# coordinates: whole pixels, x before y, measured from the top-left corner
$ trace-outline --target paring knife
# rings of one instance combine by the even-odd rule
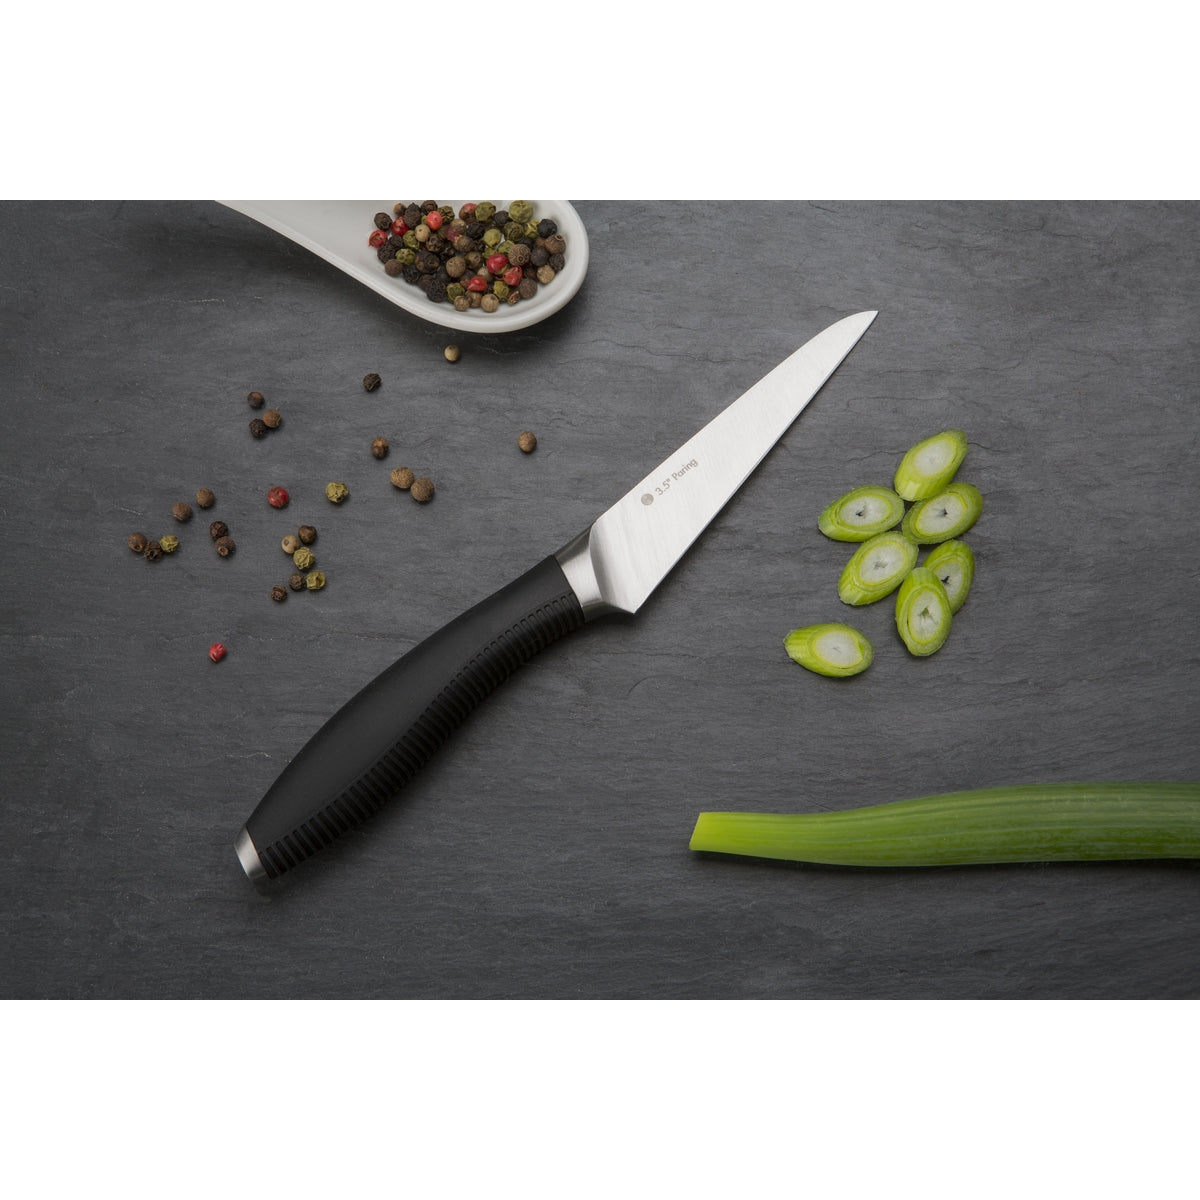
[[[414,647],[365,687],[321,728],[282,772],[242,828],[235,845],[239,859],[250,880],[275,879],[371,816],[403,788],[484,698],[534,654],[592,619],[615,612],[635,613],[833,373],[878,314],[870,310],[844,318],[814,337],[725,409],[566,546]]]

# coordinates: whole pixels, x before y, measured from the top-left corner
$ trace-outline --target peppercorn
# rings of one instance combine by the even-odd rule
[[[552,219],[548,218],[543,218],[537,224],[537,235],[543,238],[547,238],[557,233],[558,229],[556,222]]]
[[[303,589],[305,583],[304,576],[297,571],[289,575],[288,582],[289,588],[293,591],[299,591]]]
[[[398,489],[405,490],[411,487],[415,478],[413,471],[407,467],[398,467],[393,469],[390,475],[391,483]]]
[[[305,579],[305,585],[309,591],[313,591],[320,590],[325,586],[326,580],[325,574],[319,570],[315,570],[308,573]]]
[[[143,551],[144,558],[149,561],[156,561],[163,556],[163,550],[159,541],[150,539],[147,543]]]
[[[521,451],[527,454],[532,452],[536,449],[537,443],[537,437],[530,431],[524,431],[519,436],[518,441],[518,445]]]
[[[315,555],[307,548],[302,546],[293,553],[292,557],[294,565],[301,571],[305,571],[309,569],[315,564],[316,560]]]
[[[170,554],[176,551],[180,543],[177,537],[168,533],[159,539],[160,546],[164,554]]]
[[[297,535],[293,534],[289,534],[284,536],[281,542],[281,547],[284,552],[290,556],[294,554],[300,547],[302,543]]]
[[[496,207],[492,202],[487,201],[476,204],[474,215],[477,221],[486,223],[492,220],[496,212]]]
[[[397,277],[402,275],[404,265],[397,257],[393,256],[384,264],[385,272],[391,277]]]
[[[463,312],[467,311],[472,307],[470,299],[466,294],[460,294],[453,297],[452,302],[456,311]]]
[[[261,392],[255,391],[248,392],[247,401],[251,408],[258,409],[264,405],[265,401],[265,397]]]
[[[287,600],[287,589],[280,585],[276,585],[271,588],[271,599],[277,602],[281,602]]]
[[[316,528],[310,525],[301,525],[298,530],[298,536],[302,544],[307,545],[311,545],[317,538],[317,532]]]
[[[201,509],[206,509],[212,506],[215,501],[215,495],[209,488],[202,488],[197,491],[195,498],[196,503]]]
[[[542,245],[535,245],[530,252],[530,262],[535,268],[546,264],[549,260],[549,252],[542,243]]]
[[[181,522],[185,522],[191,519],[193,511],[190,505],[183,501],[173,504],[172,513],[176,521]]]
[[[209,527],[209,534],[213,541],[229,534],[228,526],[223,522],[218,520],[211,523]]]
[[[341,482],[334,481],[326,485],[325,494],[330,503],[341,504],[349,495],[349,491],[345,484]]]
[[[425,503],[432,499],[434,494],[434,485],[432,480],[427,477],[417,477],[412,484],[410,490],[413,499],[421,503]]]
[[[281,425],[282,421],[281,413],[275,409],[268,409],[262,415],[262,422],[270,429],[276,429]]]
[[[447,346],[444,351],[444,356],[446,360],[452,363],[458,361],[461,355],[461,351],[458,346],[453,344]]]
[[[145,534],[140,532],[134,532],[129,535],[128,542],[129,549],[138,555],[143,554],[149,541]]]
[[[286,489],[280,486],[273,486],[268,490],[267,497],[268,502],[273,508],[282,509],[288,505],[290,497]]]
[[[236,545],[233,539],[227,535],[217,538],[214,544],[217,552],[221,557],[227,557],[235,551]]]
[[[534,210],[532,203],[526,200],[515,200],[509,206],[508,212],[511,219],[525,225],[533,216]]]
[[[522,267],[528,264],[531,258],[531,248],[523,243],[516,243],[508,253],[508,259],[511,264],[515,266]]]
[[[210,660],[216,663],[222,660],[226,655],[227,651],[225,646],[218,642],[210,646],[208,653]]]
[[[375,437],[371,443],[371,453],[377,459],[382,459],[387,456],[389,449],[389,444],[386,438],[380,437]]]
[[[260,439],[265,436],[270,430],[263,420],[256,418],[250,421],[249,428],[251,435],[256,439]]]
[[[545,238],[545,247],[550,254],[561,253],[565,252],[566,244],[564,237],[556,232],[550,235]]]
[[[381,384],[381,376],[377,373],[369,373],[363,377],[363,386],[366,391],[371,392],[377,389]]]
[[[522,299],[532,299],[536,294],[539,286],[536,275],[528,274],[522,276],[517,290]]]
[[[499,307],[499,299],[492,293],[484,294],[480,299],[480,307],[486,312],[495,312]]]
[[[556,273],[553,267],[548,263],[537,269],[536,276],[539,283],[544,284],[550,283],[555,277]]]
[[[389,230],[393,221],[392,215],[384,212],[375,213],[374,222],[377,228],[381,230]]]

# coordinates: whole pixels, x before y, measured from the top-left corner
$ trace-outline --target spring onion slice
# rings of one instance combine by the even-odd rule
[[[899,524],[904,516],[904,502],[897,493],[885,487],[866,485],[852,489],[824,509],[818,517],[819,530],[833,540],[848,542],[862,542]]]
[[[922,544],[934,544],[956,538],[974,525],[983,510],[983,498],[978,489],[970,483],[956,481],[928,499],[913,505],[905,516],[901,528],[902,532],[913,541]]]
[[[894,480],[895,491],[906,501],[924,500],[940,492],[954,477],[968,450],[966,435],[960,430],[950,428],[919,442],[907,451],[897,468]]]
[[[867,638],[859,631],[848,625],[837,623],[824,623],[792,630],[784,639],[785,651],[793,660],[810,671],[830,677],[849,677],[865,671],[873,660],[873,647]]]
[[[1030,862],[1200,858],[1200,782],[1104,782],[1021,785],[954,792],[842,811],[801,814],[700,812],[689,844],[692,850],[834,865],[884,867],[911,867]]]
[[[925,657],[934,653],[943,646],[950,633],[952,622],[951,606],[945,589],[935,572],[926,567],[916,567],[904,580],[897,595],[895,617],[897,631],[911,654],[918,657]]]
[[[891,594],[914,567],[919,553],[918,545],[899,531],[887,531],[866,541],[856,550],[844,568],[839,580],[838,594],[844,604],[859,606],[875,602]]]
[[[975,569],[974,555],[969,545],[959,540],[953,539],[936,545],[927,555],[922,565],[931,570],[937,575],[946,591],[952,613],[957,613],[965,602],[973,581]]]

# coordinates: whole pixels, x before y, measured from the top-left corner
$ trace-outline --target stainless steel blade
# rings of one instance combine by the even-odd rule
[[[588,530],[558,553],[559,562],[589,618],[610,610],[635,613],[809,403],[868,328],[878,313],[867,311],[844,318],[811,339],[725,409],[596,520]]]

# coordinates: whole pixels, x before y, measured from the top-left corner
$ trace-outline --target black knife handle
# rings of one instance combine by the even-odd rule
[[[247,821],[238,840],[238,856],[250,878],[276,878],[374,814],[411,779],[478,705],[532,655],[584,624],[584,612],[556,557],[552,555],[418,644],[354,696],[308,742],[279,776]]]

